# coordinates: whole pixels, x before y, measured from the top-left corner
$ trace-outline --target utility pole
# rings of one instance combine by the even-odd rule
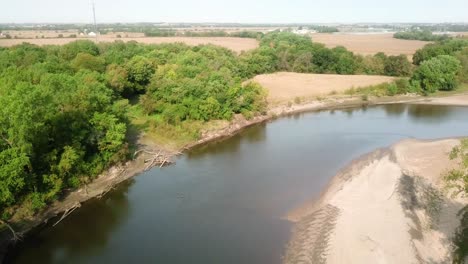
[[[99,35],[97,28],[96,18],[95,11],[95,4],[94,0],[92,2],[93,17],[94,21],[94,31],[96,35],[95,38],[97,44],[98,41],[98,33]]]

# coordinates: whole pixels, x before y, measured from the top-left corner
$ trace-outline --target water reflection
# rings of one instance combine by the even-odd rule
[[[412,104],[407,106],[409,116],[413,121],[436,122],[442,121],[452,114],[458,108],[454,107],[436,107],[429,105]]]
[[[118,226],[124,222],[129,213],[129,205],[127,197],[128,190],[135,180],[130,180],[123,183],[115,190],[109,193],[102,200],[95,200],[87,203],[81,208],[52,228],[47,228],[32,238],[27,240],[23,245],[19,245],[18,252],[23,248],[32,248],[36,259],[40,259],[40,263],[67,263],[67,260],[88,255],[92,255],[103,250],[108,243],[110,236]],[[30,259],[20,255],[16,262],[19,263],[30,263]],[[54,219],[51,222],[55,223],[58,219]]]
[[[222,144],[218,144],[221,142],[212,142],[203,146],[194,149],[188,152],[187,155],[190,159],[195,159],[200,158],[208,154],[210,155],[214,154],[227,153],[237,153],[242,143],[246,141],[251,144],[260,142],[265,141],[267,136],[266,129],[266,123],[262,123],[246,129],[240,133],[237,134],[227,140],[221,140],[224,142]]]
[[[400,116],[405,113],[406,113],[407,109],[407,105],[399,104],[391,104],[389,105],[388,105],[384,108],[387,115],[388,116],[392,117],[396,117]]]

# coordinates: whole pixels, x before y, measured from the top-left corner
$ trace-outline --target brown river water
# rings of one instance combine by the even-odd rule
[[[100,200],[92,200],[54,227],[47,227],[26,239],[10,252],[7,263],[258,263],[280,263],[290,236],[291,223],[283,219],[287,212],[318,195],[338,170],[354,159],[377,148],[388,146],[404,138],[432,139],[468,135],[468,108],[448,106],[404,105],[388,105],[374,107],[305,113],[278,119],[269,123],[254,126],[228,139],[196,148],[177,159],[176,164],[161,169],[155,168],[124,183]]]

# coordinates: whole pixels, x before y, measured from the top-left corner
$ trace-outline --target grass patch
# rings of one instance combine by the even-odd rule
[[[450,91],[442,91],[440,90],[434,93],[429,95],[431,97],[441,97],[450,96],[462,93],[464,93],[468,92],[468,83],[461,83],[458,88],[454,90]]]
[[[161,115],[147,115],[139,105],[132,105],[128,112],[128,117],[131,123],[130,132],[131,136],[136,137],[136,134],[144,133],[144,137],[149,141],[162,146],[169,150],[178,150],[188,144],[192,143],[200,138],[202,132],[214,131],[225,127],[229,122],[224,120],[200,121],[183,121],[176,124],[170,124],[165,121]]]
[[[371,97],[369,96],[378,97],[389,96],[393,96],[401,94],[416,93],[421,93],[420,87],[415,84],[410,82],[407,78],[401,78],[389,83],[382,83],[377,85],[373,85],[364,87],[353,87],[343,92],[347,95],[353,96],[357,95],[360,96],[364,96]]]

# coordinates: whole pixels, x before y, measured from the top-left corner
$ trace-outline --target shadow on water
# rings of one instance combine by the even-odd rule
[[[387,115],[387,116],[392,117],[398,117],[406,113],[407,111],[407,105],[399,104],[391,104],[389,105],[388,105],[384,108]]]
[[[248,128],[237,134],[232,137],[209,143],[196,148],[187,152],[187,157],[191,159],[195,159],[210,155],[224,153],[234,153],[238,152],[242,144],[246,142],[250,144],[258,143],[266,140],[267,136],[266,129],[267,124],[263,123]],[[221,142],[222,140],[222,144],[218,144]]]
[[[408,113],[408,115],[412,121],[437,122],[439,122],[445,119],[456,111],[457,107],[436,107],[429,105],[422,105],[415,104],[411,105],[406,106]]]
[[[129,206],[127,198],[128,190],[135,181],[131,179],[123,183],[116,189],[107,194],[103,199],[94,199],[86,203],[78,210],[62,221],[54,227],[48,226],[18,245],[7,258],[6,263],[15,258],[15,263],[32,263],[28,256],[19,254],[23,248],[27,248],[34,249],[34,255],[42,263],[66,263],[67,259],[90,255],[100,252],[108,243],[110,236],[113,232],[126,218],[129,213]],[[58,217],[48,222],[55,223],[58,221]]]

